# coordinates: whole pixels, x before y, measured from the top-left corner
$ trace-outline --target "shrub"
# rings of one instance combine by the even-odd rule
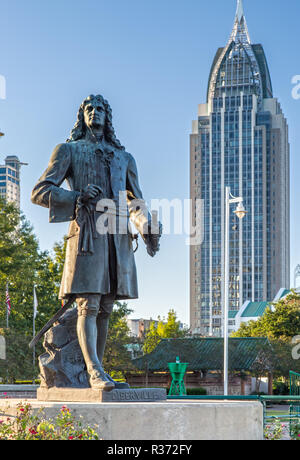
[[[264,436],[266,440],[281,440],[283,435],[283,432],[284,424],[282,424],[278,418],[274,418],[274,420],[266,426],[264,433]]]
[[[292,423],[291,430],[291,436],[292,440],[296,440],[300,441],[300,422],[298,423]]]
[[[285,382],[279,381],[275,381],[273,387],[273,394],[276,395],[289,395],[289,387]]]
[[[207,390],[204,388],[201,387],[197,388],[187,388],[187,395],[194,395],[201,396],[207,395]]]
[[[16,418],[7,417],[6,420],[0,420],[0,440],[98,440],[99,438],[95,429],[89,427],[83,428],[81,421],[77,421],[66,406],[63,406],[54,420],[48,420],[44,418],[42,410],[38,415],[33,415],[31,405],[20,403],[17,407],[17,414]]]

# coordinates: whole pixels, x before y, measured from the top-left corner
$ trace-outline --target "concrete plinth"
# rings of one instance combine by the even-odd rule
[[[108,402],[154,402],[166,400],[166,390],[158,388],[142,389],[130,389],[106,391],[89,388],[84,389],[68,388],[58,388],[55,387],[51,388],[39,388],[37,391],[37,399],[40,401],[65,402],[93,402],[97,403]]]
[[[168,401],[153,403],[77,403],[68,403],[67,406],[76,417],[83,416],[84,423],[90,426],[99,425],[98,432],[103,440],[171,440],[175,441],[188,440],[263,440],[263,406],[259,401],[239,402],[227,401],[209,402]],[[34,410],[44,409],[45,417],[54,418],[64,403],[54,403],[31,400],[30,403]],[[0,420],[4,415],[12,417],[16,415],[16,407],[20,400],[0,400]]]

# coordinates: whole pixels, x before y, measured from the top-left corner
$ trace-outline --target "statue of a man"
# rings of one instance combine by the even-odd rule
[[[136,270],[132,241],[132,235],[128,226],[120,232],[117,225],[112,225],[113,231],[97,231],[97,223],[105,210],[98,207],[99,202],[110,200],[114,205],[114,211],[117,222],[124,210],[119,199],[121,194],[126,195],[125,218],[132,221],[146,243],[148,252],[152,257],[159,249],[159,235],[151,230],[151,216],[146,208],[139,185],[136,164],[131,154],[127,153],[116,137],[112,124],[112,113],[108,102],[100,95],[90,95],[80,106],[77,121],[67,142],[57,146],[52,155],[48,167],[33,190],[31,199],[34,203],[50,209],[50,222],[71,222],[68,237],[64,269],[60,291],[60,299],[67,299],[73,297],[76,301],[78,310],[77,331],[78,339],[86,365],[90,386],[108,391],[115,389],[115,381],[103,370],[102,363],[108,330],[109,318],[116,299],[134,299],[138,297]],[[69,190],[60,187],[66,179]]]

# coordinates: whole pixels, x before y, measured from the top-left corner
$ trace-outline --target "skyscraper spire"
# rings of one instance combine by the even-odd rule
[[[242,42],[240,43],[246,44],[246,43],[250,44],[250,38],[246,21],[244,13],[243,2],[243,0],[237,0],[237,7],[234,24],[232,32],[229,41]]]
[[[238,19],[239,23],[244,15],[243,2],[242,0],[238,0],[237,6],[236,17]]]

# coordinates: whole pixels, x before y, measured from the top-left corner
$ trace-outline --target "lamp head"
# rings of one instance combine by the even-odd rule
[[[244,207],[243,203],[241,202],[239,203],[238,204],[236,210],[234,212],[239,219],[243,219],[245,216],[247,212]]]

